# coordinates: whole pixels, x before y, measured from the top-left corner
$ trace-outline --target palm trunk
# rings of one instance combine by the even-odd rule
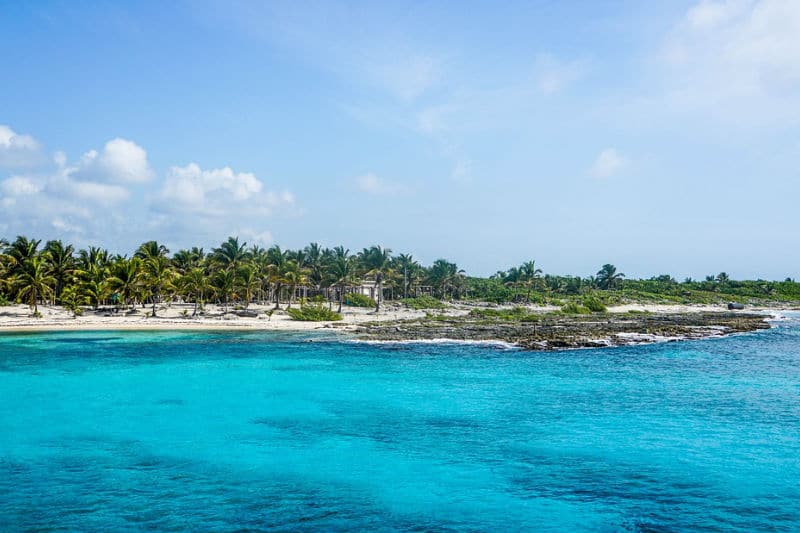
[[[275,308],[273,309],[277,310],[280,309],[279,304],[280,294],[281,284],[277,282],[275,290]]]
[[[376,305],[375,312],[379,314],[382,295],[382,274],[378,273],[376,277],[376,285],[377,289],[376,300]]]

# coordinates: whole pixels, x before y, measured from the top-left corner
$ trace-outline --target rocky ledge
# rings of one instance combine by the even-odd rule
[[[446,317],[440,316],[390,323],[371,323],[357,327],[356,334],[359,339],[378,341],[451,340],[465,341],[500,341],[512,343],[524,349],[535,350],[551,350],[636,344],[714,337],[769,328],[765,315],[733,312],[708,312],[710,313],[591,315],[543,315],[524,321],[494,321],[469,317]]]

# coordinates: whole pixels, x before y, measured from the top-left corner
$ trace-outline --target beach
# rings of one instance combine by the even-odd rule
[[[152,309],[139,307],[134,311],[106,309],[88,310],[78,317],[58,306],[40,307],[41,318],[33,318],[26,305],[0,307],[0,333],[61,331],[210,330],[295,332],[336,331],[358,340],[373,342],[465,342],[498,342],[533,350],[567,349],[639,344],[716,337],[768,328],[768,319],[781,313],[777,308],[762,308],[732,313],[722,306],[684,305],[628,304],[609,308],[607,313],[586,315],[563,315],[551,306],[525,306],[526,319],[518,321],[485,320],[470,312],[475,310],[508,311],[516,308],[509,306],[493,306],[470,304],[452,304],[434,312],[410,309],[402,304],[389,302],[377,313],[371,308],[343,308],[342,321],[309,322],[292,320],[283,308],[274,311],[274,305],[250,305],[245,317],[242,309],[206,304],[203,314],[191,317],[194,305],[177,303],[159,306],[156,317],[149,316]]]

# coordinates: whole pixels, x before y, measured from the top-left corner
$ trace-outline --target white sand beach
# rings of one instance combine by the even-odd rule
[[[40,318],[34,318],[28,305],[15,305],[0,307],[0,333],[14,331],[75,330],[137,330],[246,329],[292,331],[303,331],[326,328],[350,329],[361,323],[375,321],[392,321],[425,316],[425,312],[412,310],[396,305],[389,304],[377,314],[371,309],[345,307],[342,314],[344,320],[336,322],[306,322],[291,320],[284,310],[286,303],[268,317],[267,311],[273,309],[274,305],[251,305],[248,310],[258,312],[258,317],[239,317],[229,308],[227,313],[223,307],[210,304],[205,305],[205,314],[191,317],[194,306],[190,304],[173,304],[168,306],[164,305],[157,308],[157,317],[149,316],[151,307],[138,307],[134,314],[86,310],[83,315],[76,317],[69,311],[58,306],[53,307],[39,306]]]
[[[160,330],[225,329],[295,331],[305,331],[321,329],[351,330],[360,324],[373,321],[390,322],[425,317],[426,311],[412,310],[398,303],[386,302],[378,314],[372,309],[343,307],[343,320],[335,322],[305,322],[292,320],[286,313],[284,304],[270,316],[266,313],[275,305],[251,305],[248,310],[258,313],[257,317],[237,316],[232,309],[210,304],[205,305],[205,314],[192,317],[193,305],[176,303],[158,306],[157,317],[150,317],[150,307],[143,308],[139,306],[134,314],[116,313],[105,310],[94,311],[88,308],[81,316],[75,317],[68,311],[58,306],[39,306],[40,318],[34,318],[28,306],[19,304],[0,307],[0,332],[63,330]],[[632,311],[655,313],[686,313],[727,311],[724,306],[694,305],[627,304],[608,308],[609,313],[624,313]],[[454,304],[433,313],[454,316],[465,315],[477,305]],[[555,306],[528,306],[529,311],[542,313],[559,310]],[[751,308],[750,311],[769,313],[779,311],[771,308]]]

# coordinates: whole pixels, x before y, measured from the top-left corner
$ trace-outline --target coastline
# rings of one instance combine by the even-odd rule
[[[304,322],[291,320],[283,309],[266,315],[273,305],[254,305],[249,308],[258,314],[254,317],[242,317],[213,305],[206,306],[206,315],[193,318],[186,317],[194,309],[192,305],[175,304],[158,309],[158,317],[146,317],[148,309],[140,309],[135,315],[115,314],[109,311],[90,312],[78,317],[59,307],[41,307],[42,318],[32,318],[26,305],[0,307],[0,334],[37,333],[64,331],[258,331],[293,332],[325,331],[347,334],[350,341],[374,343],[437,343],[460,342],[493,344],[530,350],[551,350],[643,344],[718,337],[769,328],[769,320],[786,310],[778,307],[766,307],[734,312],[715,306],[683,305],[629,304],[610,308],[607,313],[600,315],[552,315],[549,308],[532,306],[528,309],[535,320],[527,322],[489,322],[475,319],[468,313],[476,306],[452,304],[434,316],[390,303],[377,315],[372,309],[344,308],[342,322]]]

